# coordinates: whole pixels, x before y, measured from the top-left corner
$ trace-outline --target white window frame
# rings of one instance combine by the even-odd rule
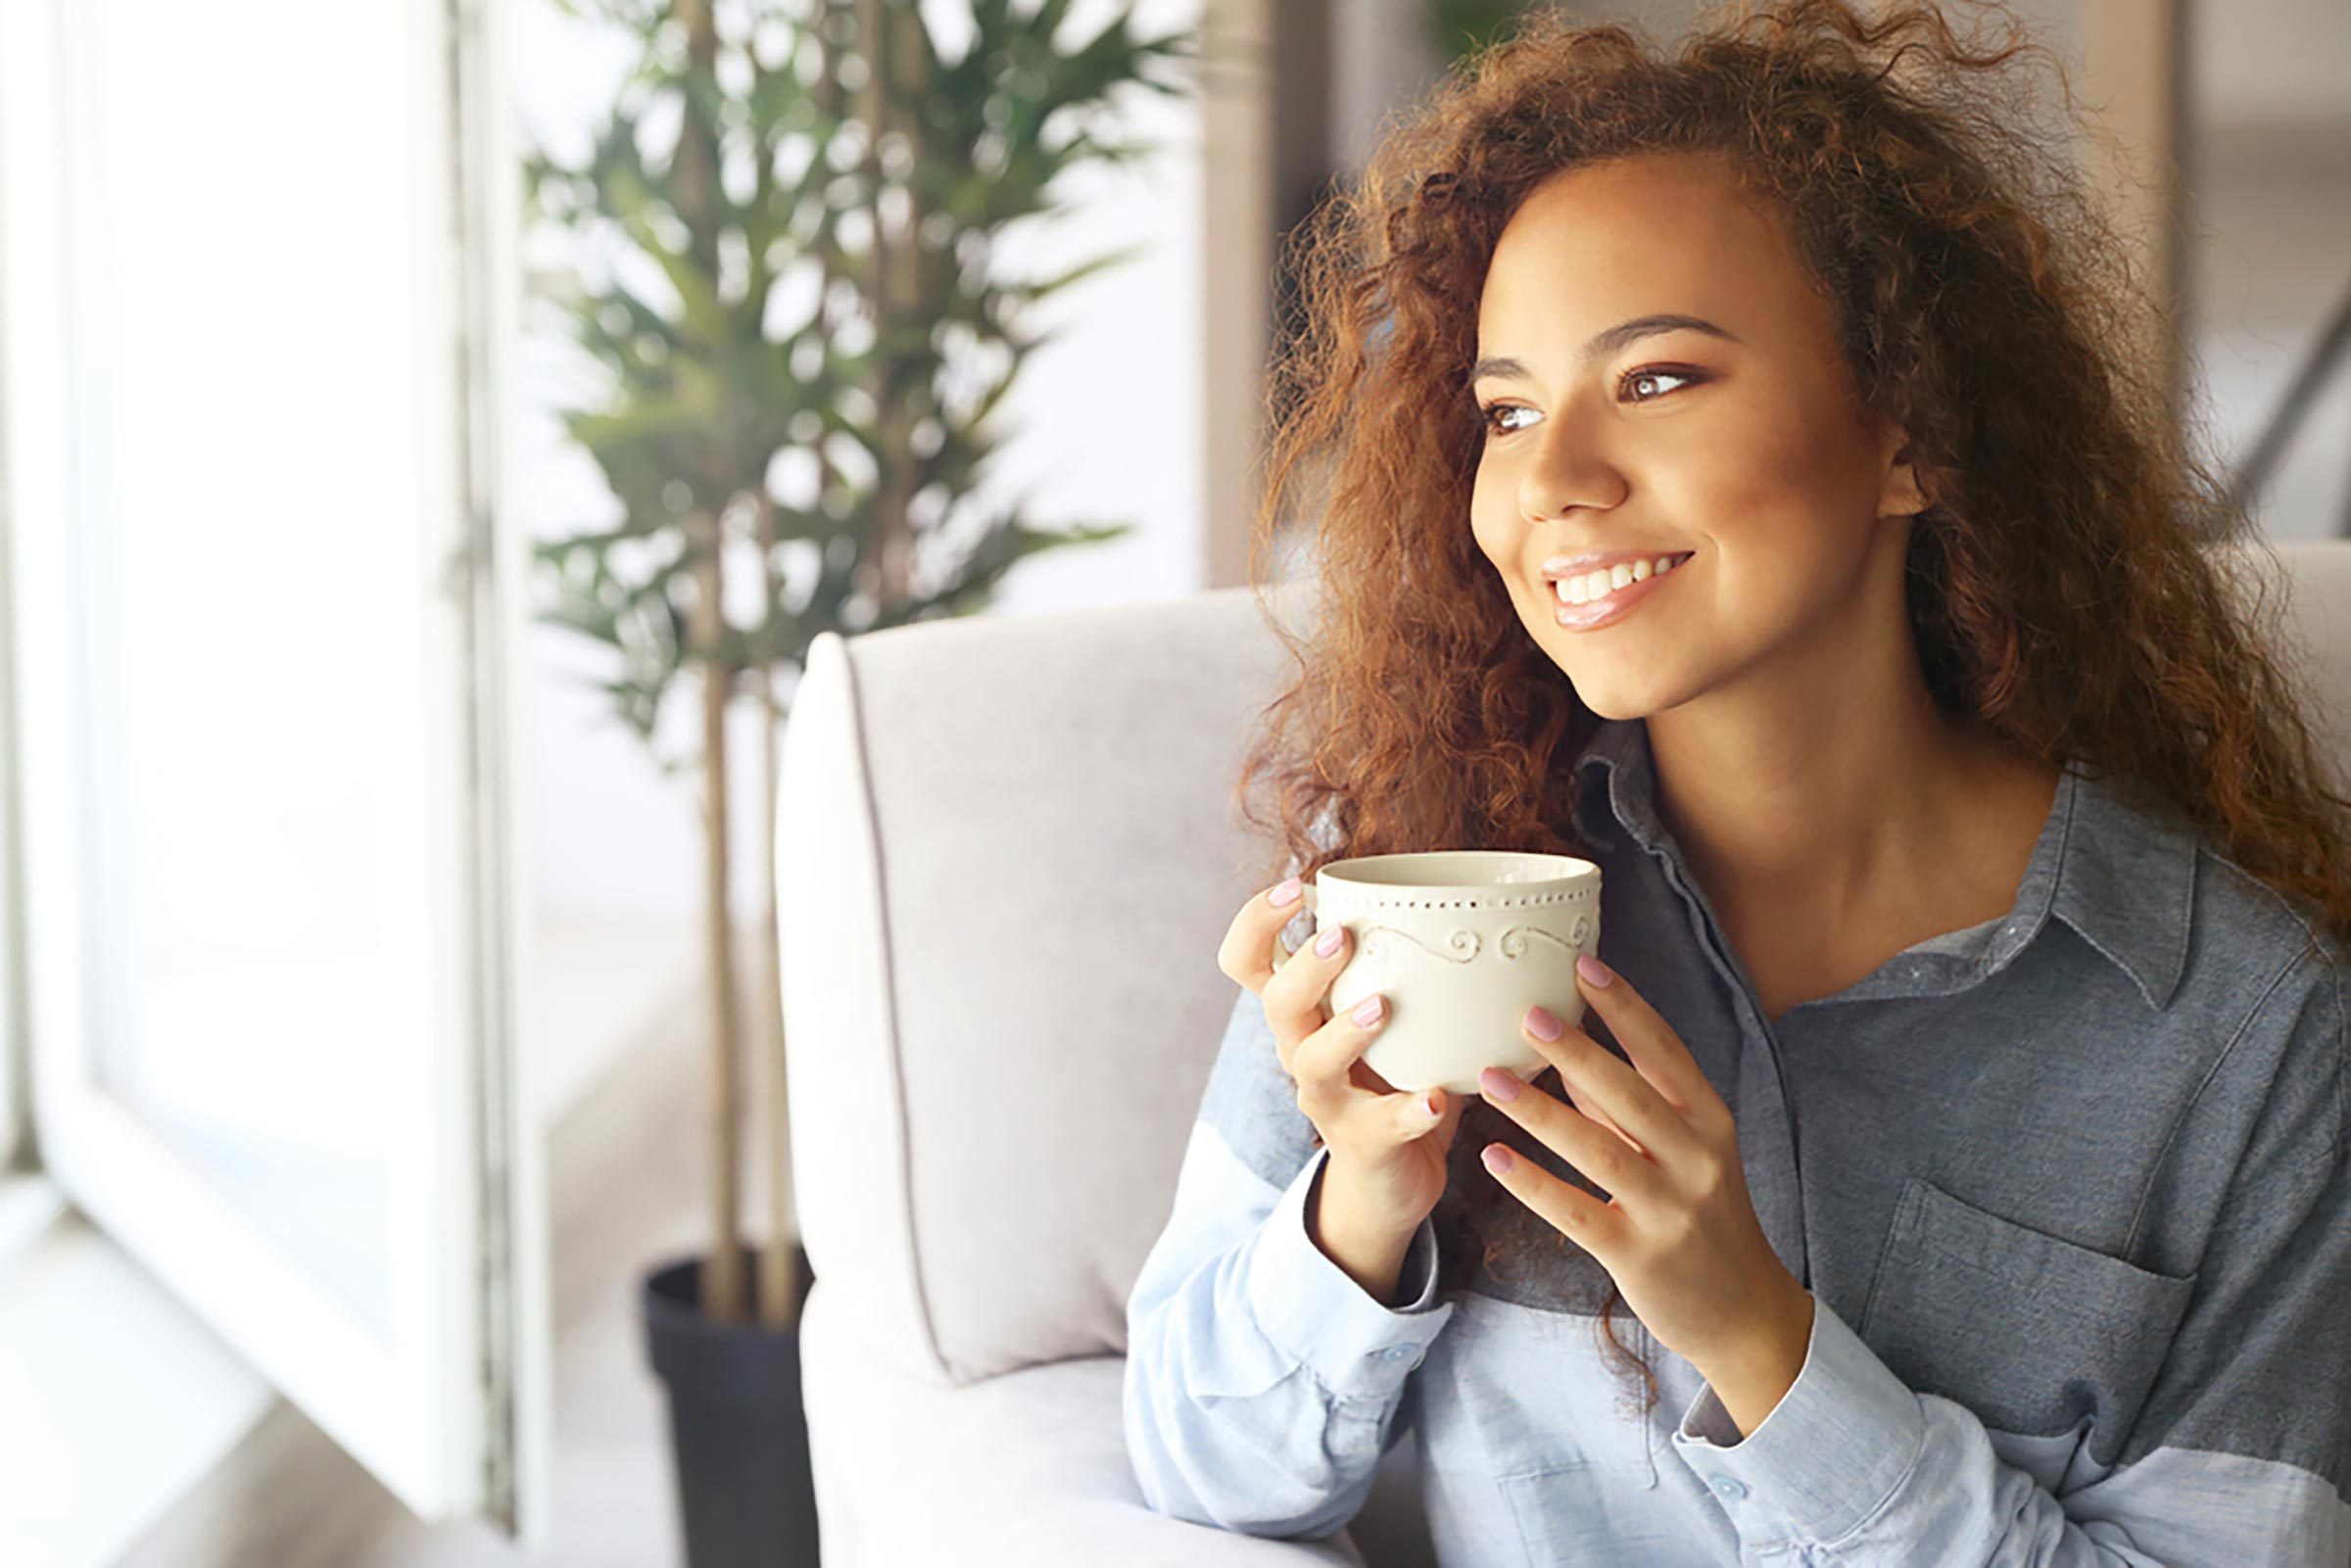
[[[408,456],[449,500],[419,517],[414,557],[447,563],[429,609],[423,686],[432,906],[415,983],[433,1022],[398,1102],[407,1113],[392,1180],[395,1300],[375,1305],[394,1324],[389,1344],[179,1152],[98,1085],[83,925],[82,786],[68,553],[80,495],[67,453],[81,363],[71,342],[72,126],[94,88],[87,29],[106,12],[133,26],[148,0],[0,0],[0,182],[10,201],[0,259],[0,374],[6,560],[0,632],[15,641],[8,703],[20,774],[0,786],[25,826],[17,864],[0,836],[0,893],[21,889],[22,974],[0,958],[0,995],[25,997],[32,1103],[1,1106],[0,1132],[29,1114],[50,1178],[61,1192],[425,1521],[480,1517],[532,1545],[548,1540],[549,1328],[544,1158],[520,1041],[528,975],[520,700],[511,672],[522,641],[529,557],[505,491],[510,350],[519,321],[514,242],[520,180],[494,11],[478,0],[420,7],[392,0],[408,45],[400,59],[318,58],[318,71],[400,71],[415,172],[401,196],[411,220],[385,242],[410,248],[420,364],[450,366],[445,392],[419,371],[419,392],[451,416]],[[329,14],[289,0],[246,0],[215,14],[223,39]]]

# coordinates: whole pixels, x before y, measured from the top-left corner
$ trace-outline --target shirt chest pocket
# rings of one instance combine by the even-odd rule
[[[2085,1417],[2115,1441],[2134,1423],[2192,1294],[2197,1276],[2167,1276],[1988,1212],[1914,1175],[1903,1188],[1857,1332],[1890,1368],[1918,1392],[1938,1395],[1967,1407],[1989,1428],[2020,1434],[2056,1435],[2074,1429]]]

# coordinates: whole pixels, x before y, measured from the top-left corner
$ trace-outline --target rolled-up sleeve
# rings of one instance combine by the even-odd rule
[[[1362,1509],[1415,1369],[1455,1309],[1436,1298],[1437,1256],[1433,1222],[1424,1219],[1408,1250],[1400,1280],[1408,1303],[1393,1309],[1372,1298],[1314,1243],[1305,1213],[1328,1160],[1291,1095],[1277,1088],[1269,1112],[1264,1066],[1243,1059],[1262,1050],[1283,1085],[1254,996],[1244,992],[1183,1158],[1171,1217],[1148,1255],[1128,1301],[1123,1409],[1129,1457],[1146,1503],[1163,1514],[1260,1536],[1314,1539],[1333,1535]],[[1284,1185],[1273,1184],[1258,1166],[1291,1159],[1302,1146],[1312,1150]],[[1237,1115],[1237,1095],[1251,1095],[1247,1116]]]

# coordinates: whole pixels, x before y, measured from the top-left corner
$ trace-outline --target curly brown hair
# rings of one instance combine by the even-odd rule
[[[2071,158],[2078,114],[2062,64],[2000,6],[1974,7],[2005,26],[1959,35],[1934,4],[1862,12],[1840,0],[1788,0],[1710,15],[1669,51],[1635,30],[1542,11],[1460,67],[1391,126],[1359,177],[1338,185],[1287,249],[1302,304],[1266,389],[1271,434],[1250,565],[1261,610],[1300,668],[1269,708],[1234,787],[1246,820],[1279,833],[1281,867],[1308,875],[1336,858],[1449,847],[1506,847],[1581,855],[1572,766],[1600,722],[1526,630],[1465,523],[1483,438],[1468,391],[1482,281],[1503,227],[1534,187],[1570,166],[1651,151],[1727,153],[1734,176],[1785,221],[1813,279],[1834,303],[1841,349],[1864,404],[1904,429],[1930,500],[1909,535],[1905,598],[1924,676],[1941,709],[1978,720],[2018,752],[2053,765],[2084,758],[2121,784],[2179,811],[2226,856],[2351,938],[2351,875],[2342,811],[2277,646],[2276,576],[2215,544],[2260,545],[2258,533],[2176,423],[2153,330],[2169,326]],[[1565,1237],[1487,1181],[1452,1212],[1485,1263]],[[1271,608],[1266,561],[1287,518],[1312,524],[1319,625],[1296,636]],[[1504,1142],[1555,1172],[1562,1167],[1491,1108],[1466,1100],[1456,1146]],[[1599,1319],[1608,1350],[1655,1392],[1654,1373],[1615,1339],[1613,1281]],[[1271,783],[1277,825],[1250,804],[1258,783]]]

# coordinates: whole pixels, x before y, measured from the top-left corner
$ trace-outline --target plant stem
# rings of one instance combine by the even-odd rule
[[[785,1050],[781,1005],[780,927],[776,874],[779,751],[784,717],[775,696],[773,660],[761,649],[751,671],[761,709],[763,886],[765,891],[756,1060],[760,1071],[759,1104],[765,1125],[770,1235],[758,1258],[761,1322],[770,1329],[783,1330],[796,1318],[797,1304],[790,1298],[795,1280],[787,1262],[795,1237],[789,1221],[789,1137]],[[762,562],[764,602],[772,607],[782,602],[773,503],[763,480],[755,493],[755,531]]]
[[[867,131],[864,170],[873,187],[868,291],[877,337],[919,306],[910,274],[919,261],[914,214],[904,234],[892,235],[880,195],[887,181],[880,149],[884,136],[900,127],[911,145],[919,146],[919,125],[899,126],[891,103],[913,85],[906,80],[910,44],[919,49],[920,39],[910,31],[921,19],[899,15],[881,0],[860,0],[858,31],[870,69],[858,96],[858,115]],[[883,465],[872,522],[872,556],[866,588],[879,612],[909,597],[912,535],[909,507],[912,489],[912,463],[902,461]],[[877,443],[884,453],[907,453],[912,420],[901,387],[899,359],[877,354],[869,391],[877,406]]]
[[[728,871],[729,834],[725,721],[731,675],[721,644],[724,628],[722,535],[717,514],[725,498],[696,494],[683,525],[697,555],[692,629],[702,676],[704,747],[702,755],[708,931],[712,1016],[713,1221],[711,1250],[703,1272],[702,1314],[714,1323],[738,1323],[747,1315],[741,1251],[739,1041]],[[690,99],[683,110],[668,195],[690,236],[690,248],[706,277],[718,277],[716,150],[702,115]],[[688,34],[689,80],[715,81],[716,26],[708,0],[678,0],[677,15]]]
[[[729,677],[719,646],[723,583],[719,526],[711,513],[696,509],[684,520],[698,552],[691,626],[702,677],[704,815],[706,861],[706,916],[712,1029],[711,1081],[713,1217],[711,1248],[703,1272],[702,1314],[713,1323],[737,1323],[746,1316],[741,1248],[740,1200],[740,1123],[737,1001],[729,906],[726,713]]]

